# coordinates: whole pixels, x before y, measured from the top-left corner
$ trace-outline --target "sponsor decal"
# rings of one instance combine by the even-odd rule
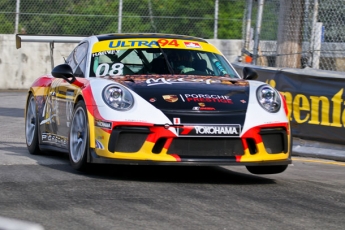
[[[70,124],[72,119],[74,107],[74,102],[70,100],[66,100],[66,126],[69,127],[70,127]]]
[[[217,110],[213,107],[209,107],[204,104],[206,103],[198,103],[199,107],[193,107],[192,110],[197,111],[212,111]]]
[[[102,128],[111,129],[112,127],[112,122],[101,121],[99,120],[95,120],[95,126]]]
[[[236,137],[234,136],[239,136],[241,132],[241,126],[238,124],[234,124],[214,125],[210,124],[204,125],[191,125],[187,124],[182,127],[184,128],[178,128],[178,132],[179,136],[189,136],[187,137],[194,136],[196,137],[203,136],[213,137],[218,136],[231,136]]]
[[[214,111],[217,110],[213,107],[193,107],[192,110],[195,111]]]
[[[201,101],[201,103],[207,102],[222,103],[229,104],[233,104],[232,98],[231,100],[230,97],[226,95],[220,95],[202,94],[185,94],[179,96],[184,97],[186,102],[199,102],[199,106]]]
[[[223,135],[221,134],[230,135],[238,135],[239,133],[239,131],[235,128],[237,127],[227,126],[224,127],[220,126],[195,126],[194,128],[196,132],[197,135],[202,135],[206,134],[211,135]]]
[[[110,41],[109,46],[109,48],[129,47],[147,47],[152,48],[152,46],[158,47],[157,41],[153,41],[137,40],[127,40],[121,41],[123,40],[119,40],[117,41]]]
[[[97,57],[98,56],[110,54],[115,55],[117,54],[117,51],[115,50],[106,50],[108,51],[103,51],[94,53],[93,52],[92,57]]]
[[[172,40],[168,39],[160,39],[156,41],[144,40],[124,40],[110,41],[109,46],[109,48],[131,47],[141,47],[146,48],[144,47],[153,48],[157,48],[167,46],[177,47],[180,45],[177,40],[173,39]],[[200,48],[202,47],[199,44]]]
[[[42,113],[42,117],[43,119],[40,123],[40,125],[47,124],[58,123],[56,122],[59,112],[59,110],[58,101],[56,97],[56,93],[54,91],[50,93],[50,96],[48,96],[45,102]]]
[[[172,39],[174,40],[164,39],[160,39],[157,41],[160,45],[161,46],[173,46],[178,47],[179,45],[180,44],[176,41],[178,40]]]
[[[96,140],[96,148],[100,149],[104,149],[104,147],[102,143],[100,141]]]
[[[67,98],[69,95],[70,97],[74,97],[74,90],[67,89],[66,94],[65,92]]]
[[[159,85],[164,84],[168,84],[187,83],[203,83],[208,84],[217,83],[221,83],[221,80],[207,79],[190,79],[187,81],[186,82],[184,78],[168,78],[170,79],[162,78],[156,78],[158,79],[152,78],[150,78],[146,80],[147,87],[148,86]]]
[[[124,119],[124,121],[133,122],[139,122],[146,123],[149,121],[137,119]]]
[[[217,110],[213,107],[200,107],[199,110],[202,111],[214,111]]]
[[[189,48],[202,48],[200,44],[196,42],[184,42],[185,46]]]
[[[42,133],[42,142],[49,143],[64,145],[67,145],[67,137],[61,136],[55,134],[47,133]]]
[[[168,102],[173,103],[177,101],[178,101],[178,96],[176,95],[164,95],[162,96],[164,100]]]
[[[180,118],[173,118],[173,123],[176,124],[181,124]]]

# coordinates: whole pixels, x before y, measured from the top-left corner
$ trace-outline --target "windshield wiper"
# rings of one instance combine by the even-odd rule
[[[170,73],[173,75],[174,73],[174,71],[169,62],[167,56],[161,47],[158,41],[156,42],[160,50],[163,55],[168,68]]]

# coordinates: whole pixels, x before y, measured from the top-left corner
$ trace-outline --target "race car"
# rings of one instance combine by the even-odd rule
[[[55,151],[68,153],[71,165],[77,170],[85,170],[93,163],[148,165],[243,165],[253,174],[274,174],[284,172],[291,162],[291,135],[286,104],[283,96],[275,89],[264,82],[256,81],[257,75],[252,69],[245,67],[242,78],[217,48],[204,39],[190,36],[166,34],[105,34],[82,38],[63,64],[55,66],[51,73],[37,78],[28,90],[25,114],[25,134],[28,151],[32,154],[39,154],[49,151]],[[47,41],[64,41],[63,36],[45,39]],[[19,42],[26,37],[17,35]],[[28,41],[42,41],[31,37]]]

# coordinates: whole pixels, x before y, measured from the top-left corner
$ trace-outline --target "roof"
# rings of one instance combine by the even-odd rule
[[[100,41],[118,39],[142,38],[154,38],[179,39],[195,41],[209,43],[204,39],[200,38],[191,36],[183,35],[172,34],[156,33],[116,33],[112,34],[93,35]],[[62,35],[34,35],[20,34],[16,34],[16,45],[17,49],[21,47],[21,42],[39,42],[62,43],[78,43],[82,40],[86,38],[92,36],[84,36]]]
[[[124,33],[118,34],[114,33],[116,34],[111,34],[95,35],[98,39],[100,41],[116,39],[120,39],[137,38],[158,38],[175,39],[179,39],[195,41],[209,43],[204,39],[200,38],[191,36],[183,35],[172,34],[156,33]]]

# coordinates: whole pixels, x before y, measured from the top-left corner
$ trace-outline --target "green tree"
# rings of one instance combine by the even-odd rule
[[[0,25],[1,23],[0,30],[0,34],[7,34],[14,33],[14,22],[9,21],[8,17],[5,16],[0,14]]]
[[[242,27],[245,9],[246,5],[246,1],[224,1],[220,0],[219,3],[219,15],[218,38],[221,39],[242,39]]]
[[[108,33],[113,33],[118,31],[119,0],[26,0],[21,2],[20,9],[20,23],[25,29],[28,34],[55,34],[86,35]],[[183,0],[122,0],[123,4],[122,15],[122,33],[148,33],[152,32],[182,34],[207,38],[213,38],[214,22],[214,8],[215,0],[201,0],[197,1]],[[235,38],[240,39],[242,36],[242,23],[245,6],[245,1],[231,0],[219,0],[219,10],[218,37],[224,39]],[[14,29],[15,1],[11,0],[1,0],[0,7],[4,11],[0,13],[0,21],[4,26],[0,29],[5,33],[13,33]],[[7,17],[5,11],[10,12],[13,18]]]

